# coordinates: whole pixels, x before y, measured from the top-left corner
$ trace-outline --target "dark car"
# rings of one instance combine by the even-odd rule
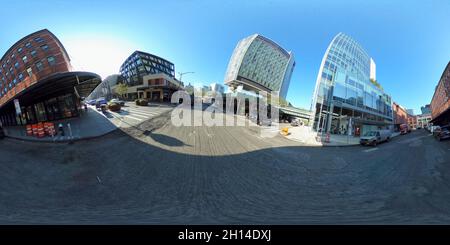
[[[440,129],[434,132],[435,137],[440,141],[445,139],[449,139],[450,137],[450,125],[445,126],[441,127],[440,128]]]
[[[94,106],[96,104],[96,100],[89,100],[87,101],[86,102],[86,103],[92,106]]]
[[[107,101],[103,98],[100,98],[96,100],[96,105],[95,103],[97,110],[99,110],[103,107],[101,106],[105,106],[107,105]]]

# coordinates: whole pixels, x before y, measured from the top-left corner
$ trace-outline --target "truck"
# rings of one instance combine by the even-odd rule
[[[408,124],[401,124],[400,127],[400,134],[406,134],[411,131],[410,130],[410,129]]]

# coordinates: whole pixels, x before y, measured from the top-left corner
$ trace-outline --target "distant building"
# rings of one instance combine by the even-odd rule
[[[428,127],[430,124],[431,118],[431,114],[429,113],[427,114],[425,114],[417,115],[417,126],[423,128]]]
[[[392,116],[391,98],[376,81],[375,62],[370,57],[360,44],[350,37],[342,33],[340,33],[333,38],[324,55],[318,74],[311,108],[313,119],[313,129],[319,132],[337,134],[353,135],[358,136],[375,129],[392,128],[393,121]]]
[[[405,108],[398,104],[394,102],[392,107],[393,111],[394,127],[397,132],[400,128],[400,125],[403,124],[408,124],[408,114]]]
[[[408,109],[406,110],[409,115],[415,115],[414,112],[414,110],[412,109]]]
[[[257,92],[264,91],[269,93],[274,92],[279,96],[285,99],[288,90],[291,77],[295,64],[293,53],[287,51],[273,41],[258,34],[254,34],[241,40],[235,48],[228,65],[227,71],[225,76],[224,83],[229,86],[231,90],[239,89]]]
[[[432,120],[431,122],[435,125],[446,125],[450,123],[450,61],[446,67],[437,85],[430,105],[431,111]]]
[[[407,116],[407,121],[410,128],[411,129],[416,129],[417,127],[418,119],[417,121],[417,116],[409,114]]]
[[[126,98],[130,99],[145,98],[154,101],[170,101],[172,93],[182,88],[183,84],[175,78],[175,69],[174,64],[160,57],[140,51],[136,51],[128,57],[122,65],[120,69],[121,76],[123,77],[123,82],[129,86],[127,91]]]
[[[431,111],[430,104],[428,104],[426,105],[421,107],[421,110],[422,114],[431,114]]]
[[[225,87],[221,84],[216,83],[212,83],[210,86],[210,90],[213,92],[222,94],[225,93]]]

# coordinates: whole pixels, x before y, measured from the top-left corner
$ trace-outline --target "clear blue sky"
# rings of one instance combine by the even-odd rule
[[[314,86],[321,60],[329,43],[338,32],[344,32],[358,41],[374,59],[377,65],[377,79],[396,102],[420,112],[420,106],[430,102],[436,85],[450,57],[450,0],[424,1],[389,1],[385,0],[367,1],[282,1],[242,1],[232,0],[210,1],[190,0],[114,1],[52,0],[42,1],[26,0],[18,1],[0,0],[0,56],[15,42],[25,35],[46,27],[61,39],[77,66],[104,76],[110,73],[117,73],[121,62],[132,51],[137,49],[161,56],[175,63],[176,71],[192,71],[196,73],[183,76],[183,81],[197,84],[222,83],[229,59],[236,44],[242,38],[255,33],[259,33],[277,42],[286,49],[295,52],[296,65],[289,89],[288,98],[295,106],[309,108]],[[96,49],[104,59],[95,54]]]

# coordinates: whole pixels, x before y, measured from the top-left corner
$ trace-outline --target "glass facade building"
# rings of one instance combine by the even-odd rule
[[[285,98],[287,94],[292,73],[295,66],[294,57],[292,53],[287,51],[271,40],[258,34],[254,34],[241,40],[235,48],[228,65],[224,83],[232,88],[240,86],[245,90],[249,90],[257,92],[261,91],[272,92],[276,92],[280,97]]]
[[[382,87],[376,82],[375,62],[357,42],[350,37],[340,32],[332,41],[325,53],[319,70],[312,102],[312,109],[314,118],[313,129],[319,132],[326,133],[358,136],[370,130],[387,128],[392,129],[393,119],[391,97],[383,91]]]
[[[122,65],[120,69],[120,73],[124,79],[125,82],[130,86],[143,85],[143,76],[153,74],[163,73],[171,77],[175,77],[175,71],[174,64],[160,57],[147,53],[139,51],[135,51],[133,54],[128,57]]]

